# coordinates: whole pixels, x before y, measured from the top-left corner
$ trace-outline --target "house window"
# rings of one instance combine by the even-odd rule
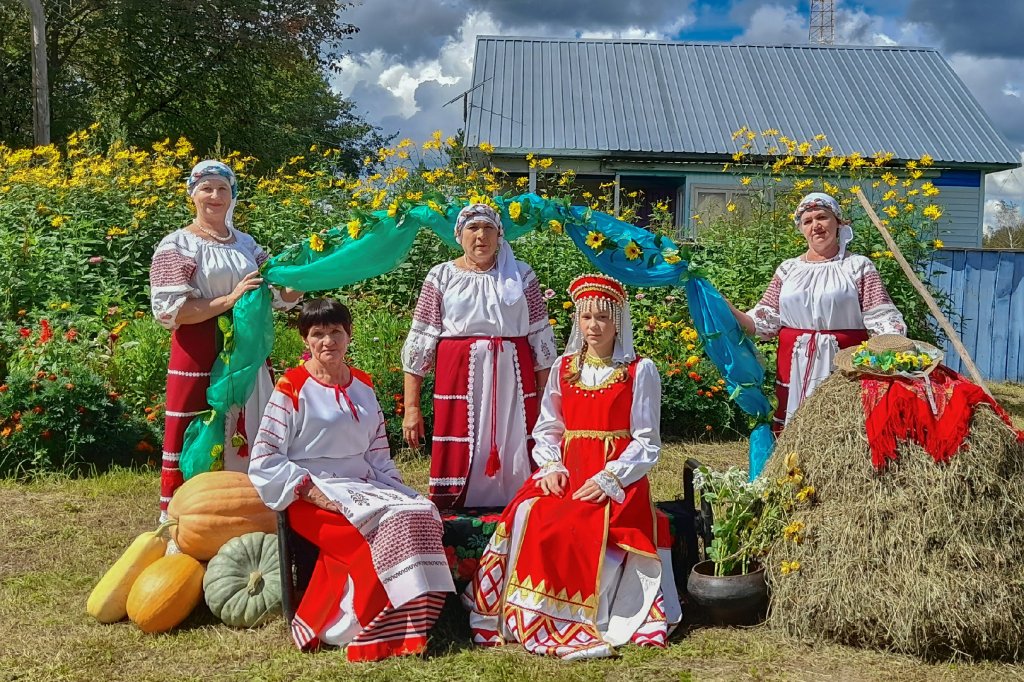
[[[753,216],[753,198],[756,191],[741,187],[727,187],[712,185],[691,185],[690,190],[690,214],[688,222],[691,229],[691,235],[695,235],[699,226],[709,224],[726,217],[734,218],[742,222],[749,221]],[[731,214],[728,210],[729,204],[735,204],[735,209]]]

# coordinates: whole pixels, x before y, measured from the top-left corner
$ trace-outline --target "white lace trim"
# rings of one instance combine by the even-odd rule
[[[476,348],[477,344],[470,344],[469,351],[467,397],[467,430],[468,438],[467,442],[470,443],[467,470],[472,471],[472,465],[474,456],[476,437],[476,420],[477,416],[475,407],[476,401],[475,378],[477,357]]]
[[[602,470],[589,479],[597,484],[606,495],[615,502],[621,504],[625,498],[625,494],[616,477],[606,470]]]
[[[192,372],[180,370],[168,369],[167,374],[172,375],[188,377],[206,377],[211,376],[211,372]]]
[[[162,451],[162,460],[165,462],[178,462],[180,458],[180,452],[172,452]]]
[[[567,469],[560,460],[552,460],[541,465],[535,473],[531,477],[532,480],[539,480],[545,476],[552,473],[562,473],[568,475],[569,473]]]
[[[441,400],[468,400],[469,397],[468,394],[464,395],[450,395],[434,394],[434,399]]]
[[[429,481],[430,486],[451,485],[462,485],[466,483],[467,479],[466,477],[441,477],[437,478],[431,477]]]
[[[204,411],[183,412],[171,411],[165,411],[165,415],[171,417],[176,417],[180,418],[185,417],[193,417],[203,413]]]
[[[432,440],[440,442],[459,442],[472,443],[472,437],[445,436],[434,436]]]

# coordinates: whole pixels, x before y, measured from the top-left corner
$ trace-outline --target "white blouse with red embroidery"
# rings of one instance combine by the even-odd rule
[[[185,229],[179,229],[163,238],[155,250],[150,271],[151,301],[153,314],[160,325],[172,330],[178,327],[177,314],[187,299],[211,299],[230,294],[245,275],[257,270],[268,258],[268,254],[246,233],[230,228],[236,239],[227,245],[202,238]],[[297,302],[285,302],[273,286],[274,307],[284,309],[294,306]]]

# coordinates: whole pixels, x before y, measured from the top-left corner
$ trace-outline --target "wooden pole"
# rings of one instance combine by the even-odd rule
[[[21,0],[30,14],[32,34],[32,79],[33,101],[33,119],[34,141],[36,146],[44,146],[50,144],[50,119],[48,89],[47,54],[45,27],[45,14],[41,0]]]
[[[889,249],[914,288],[920,295],[946,335],[962,359],[972,378],[989,396],[994,398],[989,390],[968,351],[950,322],[942,312],[930,293],[921,281],[905,258],[888,230],[882,223],[861,189],[857,188],[856,193],[857,197],[870,219],[878,230]]]

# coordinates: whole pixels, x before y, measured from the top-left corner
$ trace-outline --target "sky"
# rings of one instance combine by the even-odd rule
[[[357,110],[385,132],[425,140],[436,128],[452,134],[462,126],[462,100],[443,106],[469,88],[476,37],[480,35],[598,38],[637,38],[751,44],[801,44],[807,42],[810,0],[358,0],[342,16],[361,30],[344,46],[350,51],[339,63],[340,72],[332,76],[332,87],[355,102]],[[921,46],[937,48],[974,95],[1006,141],[1024,154],[1024,0],[836,0],[836,44]],[[986,225],[993,223],[996,202],[1002,199],[1024,203],[1024,168],[988,175],[986,182]]]

